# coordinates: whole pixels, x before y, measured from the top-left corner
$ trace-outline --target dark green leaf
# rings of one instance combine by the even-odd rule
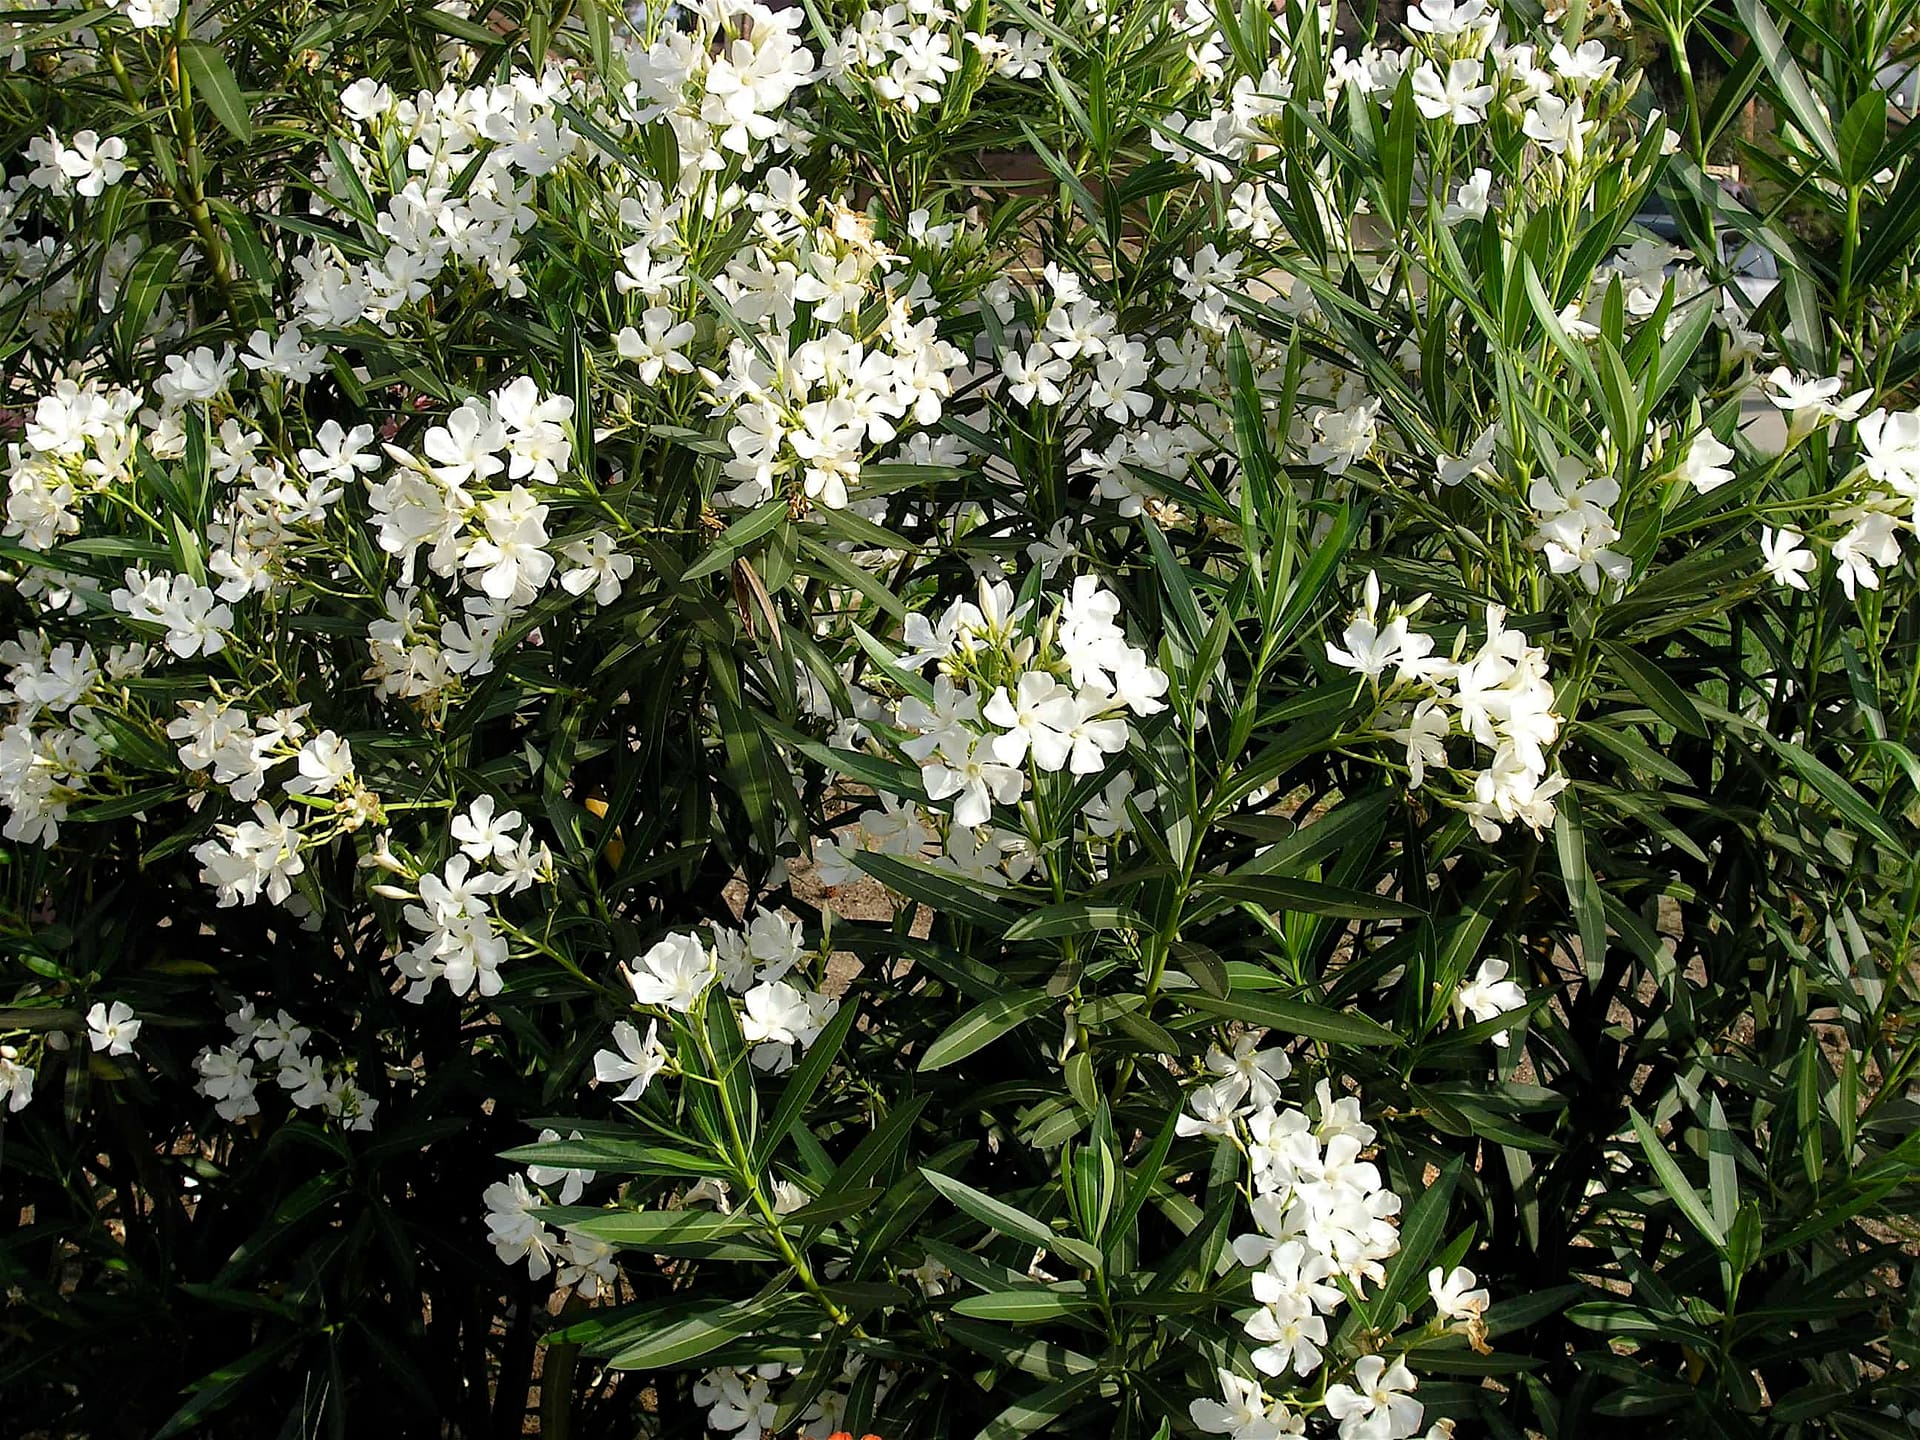
[[[219,48],[212,44],[199,41],[188,41],[179,45],[179,56],[199,99],[203,100],[222,127],[244,145],[253,142],[253,130],[247,107],[238,85]]]
[[[1277,913],[1302,913],[1356,919],[1419,918],[1422,913],[1418,908],[1383,896],[1320,882],[1241,872],[1233,876],[1205,878],[1194,887],[1198,894],[1222,896],[1237,901],[1256,903]]]
[[[1700,711],[1686,692],[1657,665],[1622,643],[1604,641],[1604,649],[1630,694],[1676,728],[1690,734],[1704,737],[1708,732]]]
[[[770,1122],[760,1139],[756,1162],[762,1166],[794,1125],[800,1121],[810,1100],[826,1078],[857,1018],[858,1005],[855,1000],[842,1001],[838,1011],[809,1047],[803,1060],[793,1071],[777,1103]]]
[[[1043,991],[1020,990],[1003,993],[968,1011],[947,1028],[928,1048],[916,1068],[923,1072],[938,1070],[975,1052],[1054,1006],[1057,999]]]
[[[1196,1009],[1267,1027],[1279,1036],[1300,1035],[1330,1044],[1362,1046],[1395,1046],[1405,1043],[1395,1032],[1366,1017],[1353,1012],[1334,1010],[1304,1002],[1257,994],[1216,997],[1202,993],[1187,996],[1187,1003]]]
[[[1014,922],[1016,915],[955,875],[919,861],[880,852],[856,851],[849,856],[855,864],[891,889],[927,906],[936,913],[960,919],[996,934],[1003,934]]]
[[[1726,1242],[1724,1234],[1704,1201],[1688,1181],[1658,1135],[1637,1109],[1628,1106],[1628,1116],[1643,1150],[1661,1187],[1691,1224],[1717,1249],[1724,1250]]]
[[[700,1258],[761,1260],[771,1257],[771,1249],[752,1240],[750,1216],[723,1215],[702,1211],[609,1211],[597,1217],[569,1220],[566,1227],[620,1248],[647,1254]]]
[[[1036,1323],[1082,1313],[1094,1308],[1092,1299],[1085,1293],[1065,1293],[1049,1289],[1034,1287],[1004,1290],[961,1298],[952,1308],[956,1313],[981,1319],[1025,1323]]]
[[[1099,1253],[1083,1242],[1057,1233],[1040,1220],[953,1178],[922,1167],[921,1174],[940,1194],[965,1213],[999,1233],[1060,1255],[1086,1267],[1098,1269],[1102,1261]]]
[[[1758,48],[1763,63],[1775,83],[1775,91],[1795,127],[1806,137],[1837,178],[1843,169],[1838,146],[1822,106],[1815,98],[1786,43],[1761,0],[1733,0],[1749,40]]]
[[[1141,919],[1125,906],[1076,901],[1042,907],[1024,914],[1007,929],[1004,939],[1010,941],[1080,935],[1099,930],[1136,930],[1142,927]]]

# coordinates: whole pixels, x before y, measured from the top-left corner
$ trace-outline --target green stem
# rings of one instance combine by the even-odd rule
[[[202,156],[192,112],[191,85],[178,56],[178,45],[186,39],[187,7],[181,6],[172,48],[166,52],[176,105],[173,111],[175,131],[184,148],[184,154],[172,158],[177,183],[169,189],[205,250],[229,318],[235,315],[231,265],[224,236],[214,221],[200,178]],[[124,99],[142,117],[147,111],[116,47],[109,45],[104,54]],[[162,136],[150,122],[142,122],[156,153],[163,148]]]
[[[1847,216],[1841,237],[1841,252],[1836,297],[1836,307],[1840,323],[1834,335],[1831,370],[1838,373],[1840,353],[1850,338],[1858,334],[1860,326],[1853,310],[1854,270],[1856,264],[1861,218],[1862,186],[1858,183],[1849,183],[1847,187]]]
[[[764,1192],[759,1175],[729,1097],[727,1086],[721,1082],[721,1066],[702,1025],[691,1022],[688,1027],[711,1074],[715,1077],[717,1100],[727,1125],[736,1179],[763,1219],[767,1238],[775,1246],[804,1290],[818,1302],[838,1329],[850,1326],[852,1317],[824,1291],[804,1257],[798,1253],[785,1233],[778,1214]],[[715,998],[710,992],[709,1003],[730,1003],[724,995]]]

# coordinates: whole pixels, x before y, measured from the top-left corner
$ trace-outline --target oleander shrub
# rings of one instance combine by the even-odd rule
[[[1018,1437],[1907,1436],[1920,1420],[1916,1318],[1916,649],[1918,131],[1886,92],[1911,53],[1912,0],[1308,3],[1297,0],[705,0],[622,11],[605,0],[135,0],[91,9],[41,0],[6,15],[0,325],[7,428],[0,942],[0,1373],[10,1434],[58,1436]],[[1710,178],[1757,104],[1744,200]],[[1643,65],[1651,55],[1688,104],[1662,115]],[[1835,244],[1786,223],[1813,205]]]

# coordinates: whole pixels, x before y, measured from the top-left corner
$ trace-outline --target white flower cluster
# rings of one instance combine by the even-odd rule
[[[931,817],[923,817],[920,806],[882,792],[879,806],[863,811],[853,824],[813,840],[813,859],[822,883],[831,887],[858,883],[865,873],[848,857],[855,853],[879,853],[905,858],[918,858],[940,838]],[[1013,836],[1015,853],[1024,854],[1024,846]]]
[[[756,242],[737,251],[712,283],[740,327],[727,346],[723,369],[700,368],[713,415],[728,419],[727,499],[736,506],[760,505],[794,479],[806,497],[829,509],[844,509],[859,484],[863,463],[898,440],[904,428],[936,424],[965,355],[937,335],[938,318],[913,287],[889,281],[899,257],[875,237],[868,217],[835,204],[819,224],[809,221],[804,182],[778,169],[767,176],[768,192],[754,198]],[[623,252],[627,283],[652,300],[683,282],[677,257],[661,258],[662,247],[642,240]]]
[[[557,1236],[535,1212],[549,1203],[534,1186],[559,1186],[559,1205],[573,1205],[596,1176],[594,1170],[535,1166],[492,1185],[484,1193],[488,1234],[499,1260],[511,1266],[525,1260],[530,1278],[540,1280],[557,1269],[556,1284],[589,1300],[614,1292],[620,1279],[613,1246],[570,1228]],[[542,1143],[560,1140],[559,1132],[549,1129],[539,1132]]]
[[[254,903],[262,897],[306,914],[305,900],[293,894],[293,881],[305,871],[302,850],[322,837],[302,831],[310,817],[293,805],[277,812],[263,796],[272,769],[291,761],[295,770],[280,781],[280,791],[298,802],[310,802],[328,833],[351,832],[381,815],[379,798],[363,786],[355,769],[351,743],[331,730],[311,731],[305,720],[309,706],[285,707],[256,721],[239,705],[226,700],[217,690],[210,699],[179,701],[182,714],[167,725],[166,735],[178,743],[177,758],[187,772],[204,772],[234,800],[254,807],[252,820],[216,826],[216,836],[194,847],[204,881],[216,889],[221,907]]]
[[[1544,650],[1528,644],[1524,633],[1506,627],[1503,607],[1486,607],[1487,638],[1472,658],[1437,656],[1433,638],[1412,628],[1411,621],[1425,603],[1425,596],[1381,619],[1378,578],[1369,575],[1362,607],[1352,615],[1339,644],[1327,642],[1327,654],[1335,664],[1357,673],[1379,690],[1389,669],[1396,673],[1383,692],[1386,735],[1404,744],[1410,789],[1420,789],[1431,771],[1449,770],[1448,737],[1461,733],[1492,754],[1487,764],[1474,775],[1467,798],[1447,801],[1466,812],[1482,840],[1498,840],[1502,825],[1519,821],[1538,834],[1553,822],[1553,798],[1567,785],[1564,776],[1547,777],[1546,749],[1556,740],[1560,723]]]
[[[805,1373],[802,1365],[770,1363],[750,1368],[720,1367],[706,1371],[693,1383],[693,1402],[706,1410],[706,1425],[711,1432],[749,1437],[772,1431],[781,1403],[774,1386]],[[869,1362],[864,1355],[849,1355],[831,1386],[820,1393],[797,1418],[797,1440],[823,1440],[844,1429],[850,1388]],[[875,1375],[871,1394],[876,1404],[892,1387],[894,1376],[884,1368]]]
[[[816,958],[815,949],[807,945],[801,923],[765,909],[759,910],[744,931],[721,927],[714,928],[714,955],[725,990],[737,998],[741,1029],[755,1067],[778,1074],[789,1069],[838,1012],[840,1003],[806,982],[805,967]]]
[[[424,434],[422,457],[391,443],[384,448],[397,467],[385,478],[366,481],[380,548],[400,562],[402,584],[412,584],[419,552],[426,548],[428,569],[444,580],[461,579],[499,605],[524,609],[552,575],[556,562],[547,551],[549,509],[526,486],[552,486],[571,462],[573,402],[569,397],[543,395],[532,379],[523,376],[484,399],[468,400]]]
[[[839,1003],[805,982],[803,971],[816,953],[807,946],[800,923],[762,909],[743,932],[715,925],[711,950],[692,932],[669,934],[622,971],[639,1005],[682,1015],[694,1009],[718,980],[735,1012],[754,1067],[776,1073],[789,1069],[839,1010]],[[629,1083],[621,1099],[637,1098],[670,1061],[652,1026],[644,1041],[629,1023],[624,1032],[615,1028],[619,1052],[601,1050],[594,1059],[597,1081]]]
[[[400,587],[385,591],[383,616],[368,626],[369,678],[379,695],[432,707],[463,683],[489,675],[503,634],[552,580],[570,596],[591,594],[596,604],[612,604],[635,566],[609,535],[594,530],[560,540],[548,529],[553,507],[542,498],[572,462],[572,399],[543,394],[531,379],[522,376],[483,399],[471,399],[424,433],[421,456],[390,442],[383,448],[396,467],[383,478],[371,472],[364,478],[378,545],[400,563]],[[372,436],[364,425],[348,436],[324,429],[302,460],[341,475],[378,471],[378,458],[360,453]],[[414,583],[422,550],[432,575],[465,588],[457,610]]]
[[[290,806],[278,812],[269,803],[256,801],[252,819],[216,826],[216,837],[202,842],[193,852],[202,865],[201,880],[216,889],[221,908],[254,903],[264,894],[271,903],[286,904],[293,898],[293,882],[305,872],[300,812]]]
[[[1878,569],[1897,563],[1899,554],[1896,535],[1920,531],[1920,410],[1893,412],[1880,407],[1860,419],[1858,433],[1862,451],[1860,467],[1870,485],[1865,494],[1836,517],[1849,528],[1831,546],[1843,587],[1851,598],[1856,588],[1878,589]]]
[[[1609,474],[1593,476],[1575,456],[1557,459],[1551,476],[1537,476],[1528,490],[1528,501],[1538,525],[1529,543],[1544,554],[1553,574],[1574,573],[1589,593],[1599,594],[1605,585],[1622,586],[1632,569],[1629,558],[1606,547],[1622,539],[1609,510],[1620,499],[1620,484]]]
[[[750,159],[764,150],[803,150],[807,142],[793,98],[814,80],[816,58],[796,37],[805,16],[798,9],[769,7],[751,0],[698,0],[677,8],[688,24],[664,27],[648,47],[629,46],[625,60],[633,79],[621,99],[636,129],[664,119],[677,143],[680,186],[691,192],[704,176]]]
[[[1208,241],[1189,259],[1176,259],[1171,266],[1182,298],[1190,303],[1182,327],[1155,340],[1150,363],[1139,338],[1112,337],[1113,323],[1084,280],[1051,264],[1042,271],[1053,297],[1022,302],[1003,282],[988,286],[984,296],[1010,335],[1020,335],[1023,316],[1031,312],[1036,342],[1021,356],[1003,358],[1008,397],[1027,404],[1025,380],[1035,380],[1036,398],[1043,403],[1082,401],[1086,435],[1072,447],[1071,471],[1092,478],[1101,499],[1112,502],[1123,519],[1148,511],[1163,523],[1184,524],[1187,520],[1142,474],[1159,478],[1166,490],[1182,487],[1195,461],[1226,470],[1224,493],[1230,505],[1239,503],[1238,457],[1219,438],[1232,432],[1225,359],[1230,337],[1238,334],[1264,387],[1279,387],[1287,362],[1286,347],[1234,323],[1231,298],[1236,293],[1264,294],[1263,283],[1242,274],[1245,256],[1239,249],[1222,253]],[[1344,370],[1313,361],[1306,382],[1344,404],[1359,397],[1358,385]],[[1069,382],[1072,359],[1094,371],[1083,392],[1051,381]],[[1177,397],[1177,405],[1150,404],[1149,379],[1164,397]],[[1285,431],[1267,437],[1279,448],[1290,439]],[[1094,437],[1104,420],[1108,437],[1102,445]],[[1265,417],[1270,426],[1279,423],[1278,411]],[[1060,397],[1037,385],[1044,378]],[[1319,409],[1308,420],[1324,418]]]
[[[774,1384],[800,1367],[770,1363],[751,1368],[723,1367],[707,1371],[695,1383],[692,1390],[692,1400],[707,1411],[706,1421],[709,1431],[723,1433],[743,1432],[749,1436],[772,1431],[780,1407],[773,1389]]]
[[[345,326],[361,320],[392,330],[398,313],[435,293],[449,267],[462,276],[476,276],[512,297],[526,293],[518,261],[524,235],[534,225],[534,183],[556,170],[575,151],[579,140],[558,118],[556,106],[569,87],[559,68],[540,75],[517,74],[503,84],[421,91],[409,101],[370,79],[357,80],[341,93],[340,108],[355,143],[342,147],[355,174],[346,176],[323,160],[320,181],[335,204],[316,196],[311,207],[384,248],[376,257],[357,262],[324,240],[297,257],[299,318],[311,326]],[[379,194],[386,189],[388,147],[404,157],[404,182],[384,200],[377,215],[358,214],[355,194]]]
[[[289,795],[324,796],[355,789],[357,782],[350,743],[330,730],[313,733],[305,722],[310,706],[285,707],[255,722],[242,706],[227,701],[216,692],[212,698],[179,702],[182,715],[168,724],[166,734],[179,743],[177,754],[181,764],[190,771],[205,771],[236,800],[249,804],[259,799],[273,767],[292,759],[298,772],[283,779],[281,789]]]
[[[1208,181],[1231,182],[1239,165],[1272,149],[1264,122],[1279,112],[1291,93],[1290,66],[1276,60],[1257,78],[1240,74],[1222,95],[1219,84],[1225,77],[1226,43],[1212,6],[1201,0],[1188,0],[1169,18],[1185,35],[1197,85],[1192,98],[1201,113],[1191,115],[1176,110],[1151,134],[1152,145],[1178,164],[1189,165]]]
[[[477,680],[493,672],[495,654],[510,620],[512,611],[482,595],[464,595],[460,610],[434,625],[427,608],[430,601],[417,587],[386,590],[382,617],[368,625],[369,669],[364,673],[381,698],[405,698],[429,709],[444,701],[465,680]]]
[[[1018,297],[1005,281],[989,287],[983,299],[993,307],[1008,344],[999,359],[1006,397],[1021,405],[1056,406],[1080,402],[1120,426],[1144,417],[1154,404],[1146,386],[1152,375],[1146,342],[1122,333],[1112,313],[1074,271],[1049,262],[1043,269],[1046,295],[1030,293]]]
[[[1246,1035],[1228,1052],[1214,1046],[1205,1062],[1213,1078],[1193,1092],[1177,1124],[1178,1134],[1229,1137],[1247,1156],[1255,1231],[1233,1238],[1233,1254],[1250,1271],[1256,1307],[1244,1321],[1254,1367],[1280,1388],[1316,1375],[1327,1361],[1328,1321],[1347,1301],[1341,1281],[1359,1293],[1386,1280],[1384,1262],[1398,1252],[1400,1198],[1385,1186],[1377,1166],[1363,1157],[1376,1138],[1355,1095],[1335,1099],[1328,1080],[1315,1086],[1315,1114],[1278,1107],[1291,1062],[1279,1049],[1259,1050],[1257,1036]],[[1352,1384],[1333,1384],[1324,1391],[1325,1413],[1340,1422],[1342,1440],[1402,1440],[1418,1433],[1424,1407],[1410,1395],[1416,1384],[1403,1363],[1368,1354],[1355,1363]],[[1262,1382],[1223,1368],[1218,1375],[1223,1398],[1191,1401],[1190,1416],[1199,1429],[1240,1440],[1266,1440],[1305,1432],[1305,1413],[1285,1395],[1268,1398]]]
[[[103,667],[89,644],[53,643],[45,632],[22,630],[14,641],[0,642],[0,663],[7,667],[0,689],[0,705],[12,706],[0,731],[0,803],[8,808],[5,837],[30,843],[53,844],[70,807],[82,799],[103,753],[92,704],[120,681],[139,672],[147,658],[144,646],[120,647],[110,651]]]
[[[184,353],[169,354],[163,358],[165,372],[154,379],[153,390],[167,411],[175,415],[191,406],[210,404],[227,396],[240,372],[238,353],[230,342],[217,352],[204,344]]]
[[[378,880],[369,887],[374,895],[405,902],[403,919],[418,938],[394,958],[401,975],[412,982],[405,993],[410,1003],[423,1003],[441,981],[455,997],[498,995],[503,985],[500,968],[510,954],[510,928],[494,913],[495,896],[520,894],[554,877],[554,859],[546,842],[537,843],[518,810],[499,811],[492,795],[481,795],[451,821],[450,833],[457,848],[437,871],[417,872],[382,843],[368,859],[373,868],[412,881],[414,888]]]
[[[911,0],[907,3],[869,5],[860,10],[857,23],[843,29],[837,43],[829,47],[822,64],[823,75],[846,93],[870,95],[882,105],[911,113],[938,104],[954,76],[961,72],[970,46],[994,73],[1008,78],[1033,79],[1042,75],[1052,52],[1043,35],[1013,28],[993,34],[966,29],[966,15],[936,0]]]
[[[125,141],[117,137],[103,138],[91,129],[79,131],[66,143],[53,130],[28,142],[26,158],[35,165],[27,177],[27,183],[61,197],[70,194],[89,199],[99,198],[106,188],[116,184],[128,173],[125,158],[129,152]]]
[[[953,825],[969,829],[989,823],[993,805],[1018,803],[1028,788],[1027,764],[1037,773],[1098,774],[1129,744],[1128,715],[1146,717],[1163,711],[1167,679],[1127,637],[1117,622],[1120,600],[1091,576],[1079,576],[1044,624],[1036,624],[1034,604],[1017,604],[1007,583],[981,581],[976,601],[957,600],[932,624],[917,612],[908,617],[905,640],[915,650],[900,662],[910,672],[937,663],[941,668],[932,687],[900,701],[894,722],[907,735],[899,748],[918,764],[929,800],[951,800]]]
[[[165,631],[165,648],[180,659],[214,655],[223,649],[234,623],[234,612],[210,588],[186,574],[168,573],[151,574],[143,569],[129,568],[125,573],[125,586],[111,591],[112,606],[139,624],[157,626]]]
[[[1167,679],[1117,625],[1118,599],[1091,577],[1081,576],[1044,622],[1031,604],[1017,605],[1009,585],[982,579],[974,601],[955,601],[935,620],[910,611],[904,628],[910,652],[898,661],[909,692],[893,702],[850,683],[856,713],[836,721],[834,741],[845,747],[894,745],[919,766],[923,786],[935,809],[880,789],[877,806],[813,842],[813,857],[821,882],[835,887],[859,882],[864,874],[852,856],[868,851],[927,861],[977,883],[998,886],[1019,882],[1033,868],[1033,849],[1023,829],[994,823],[993,803],[1014,804],[1027,794],[1033,775],[1098,775],[1129,742],[1128,715],[1147,717],[1162,710]],[[1157,804],[1157,794],[1121,767],[1075,812],[1076,846],[1094,861]],[[931,686],[918,679],[927,665],[940,666]]]
[[[257,1089],[269,1073],[296,1109],[317,1109],[349,1131],[370,1131],[380,1102],[357,1085],[346,1062],[331,1063],[307,1048],[312,1033],[282,1009],[273,1018],[260,1017],[250,999],[228,1015],[226,1023],[234,1038],[221,1048],[203,1047],[194,1060],[198,1093],[214,1101],[220,1118],[232,1122],[261,1113]],[[272,1067],[270,1071],[255,1071],[258,1064]]]
[[[1901,563],[1900,537],[1920,531],[1920,410],[1890,411],[1881,406],[1861,415],[1871,391],[1843,395],[1844,381],[1838,377],[1806,378],[1781,368],[1768,377],[1769,397],[1790,417],[1789,444],[1796,443],[1813,429],[1832,422],[1857,423],[1859,462],[1848,478],[1847,501],[1834,507],[1828,547],[1839,583],[1848,598],[1881,588],[1881,571]],[[1761,546],[1763,569],[1779,587],[1807,591],[1820,562],[1805,546],[1807,537],[1794,529],[1762,527]]]
[[[65,338],[75,324],[92,325],[118,304],[123,284],[146,247],[142,236],[131,226],[99,249],[98,286],[93,285],[89,267],[72,264],[74,232],[83,230],[96,206],[93,196],[73,198],[73,184],[80,180],[98,195],[137,172],[123,160],[128,153],[121,138],[98,139],[96,132],[82,132],[71,146],[49,134],[29,143],[30,172],[17,171],[0,188],[0,304],[19,315],[19,331],[40,354],[65,355]],[[185,331],[182,316],[170,297],[160,297],[142,330],[146,336],[176,337]],[[34,0],[20,8],[22,16],[40,9],[53,13],[48,0]],[[0,24],[0,33],[17,39],[19,24]],[[15,69],[25,61],[25,51],[13,50]],[[182,272],[192,269],[193,256],[182,256]],[[64,209],[67,214],[46,214],[50,206]]]
[[[140,432],[134,417],[141,404],[136,392],[63,378],[36,401],[21,444],[8,445],[8,501],[3,534],[36,551],[50,550],[61,538],[78,534],[81,528],[80,499],[129,482]]]
[[[219,580],[213,592],[230,604],[255,594],[283,594],[295,575],[295,557],[303,541],[312,540],[345,493],[344,482],[377,463],[376,458],[359,452],[371,437],[371,427],[363,425],[344,435],[336,421],[324,422],[312,447],[299,447],[294,471],[276,456],[259,454],[264,437],[230,417],[209,440],[209,473],[216,482],[231,487],[206,528],[210,547],[206,569]],[[297,329],[289,328],[280,339],[299,342]],[[256,356],[242,357],[250,365]]]
[[[1621,287],[1624,323],[1635,327],[1658,315],[1665,315],[1661,338],[1669,338],[1700,304],[1715,309],[1715,320],[1744,346],[1759,343],[1745,331],[1739,311],[1729,303],[1723,307],[1705,271],[1688,253],[1652,237],[1638,236],[1606,259],[1587,279],[1583,292],[1560,311],[1559,319],[1569,335],[1588,342],[1602,336],[1607,296],[1616,283]]]

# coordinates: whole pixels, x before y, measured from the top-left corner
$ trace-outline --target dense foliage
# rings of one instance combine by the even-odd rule
[[[827,1436],[1275,1436],[1910,1435],[1920,1411],[1914,1300],[1917,709],[1919,135],[1887,97],[1911,51],[1917,0],[1653,0],[1637,5],[1426,0],[1410,8],[1189,0],[718,0],[622,12],[601,0],[51,4],[8,13],[0,304],[8,426],[0,934],[0,1383],[11,1432],[71,1435]],[[1757,188],[1738,199],[1711,177],[1755,104],[1772,124],[1737,152]],[[1651,58],[1686,100],[1663,116],[1641,67]]]

